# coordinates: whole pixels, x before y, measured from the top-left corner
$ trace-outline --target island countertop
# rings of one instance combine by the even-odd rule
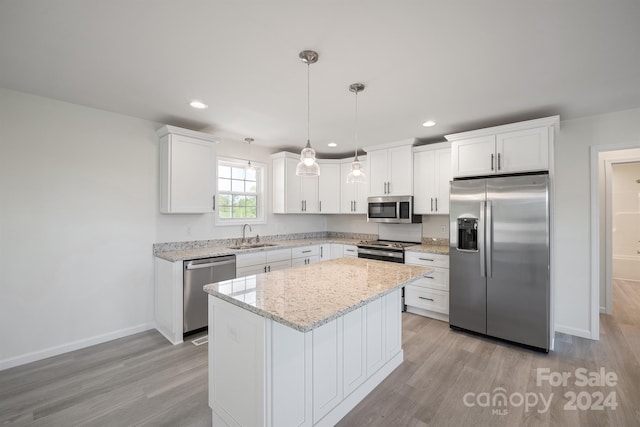
[[[346,257],[319,263],[235,279],[207,285],[204,288],[205,292],[264,317],[268,318],[302,332],[308,332],[339,317],[421,277],[432,269],[423,267],[351,257]]]

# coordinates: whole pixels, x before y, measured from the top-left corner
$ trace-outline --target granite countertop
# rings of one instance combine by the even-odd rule
[[[347,257],[309,265],[235,279],[204,286],[205,292],[264,317],[268,318],[302,332],[310,331],[364,305],[377,298],[418,279],[432,270],[428,268],[352,257]]]
[[[277,249],[288,248],[318,244],[334,243],[352,245],[358,244],[361,240],[357,239],[328,237],[330,238],[315,238],[292,240],[270,241],[268,246],[256,248],[240,249],[231,249],[226,246],[216,246],[167,251],[154,253],[156,257],[172,262],[235,254],[235,255],[248,253],[259,252]]]
[[[447,255],[449,254],[449,246],[436,245],[425,243],[417,245],[413,246],[409,246],[404,249],[407,251],[412,251],[429,253]]]

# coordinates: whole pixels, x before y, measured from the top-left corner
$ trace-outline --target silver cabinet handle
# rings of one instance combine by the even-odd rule
[[[301,252],[303,253],[309,253],[313,250],[305,250],[303,251]]]
[[[491,154],[491,171],[495,170],[494,169],[494,154]]]
[[[417,298],[430,301],[432,301],[433,303],[434,299],[420,296]]]
[[[433,198],[430,199],[431,205],[430,211],[431,210],[433,213]]]
[[[434,262],[434,259],[421,258],[417,258],[422,261],[427,261]]]
[[[319,212],[322,212],[322,205],[321,203],[323,202],[319,201]]]
[[[264,271],[266,274],[267,270],[267,266],[264,267]]]
[[[213,194],[212,201],[212,210],[215,211],[215,200],[216,196],[214,195]]]
[[[500,170],[501,170],[501,155],[502,154],[498,153],[497,158],[497,169]]]
[[[430,279],[434,279],[434,277],[426,275],[425,275],[422,277]]]
[[[346,252],[355,252],[355,250],[353,249],[345,249]]]
[[[305,201],[301,200],[301,212],[305,211],[304,210],[304,202]]]
[[[272,271],[271,270],[271,266],[269,264],[268,268],[268,272]]]
[[[435,198],[435,210],[437,213],[438,209],[438,198]]]
[[[323,246],[320,246],[320,257],[323,258]]]
[[[352,202],[354,203],[354,212],[358,211],[357,210],[357,201]]]

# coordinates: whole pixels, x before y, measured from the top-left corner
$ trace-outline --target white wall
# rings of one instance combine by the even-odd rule
[[[640,148],[640,108],[561,122],[559,134],[555,146],[555,172],[556,176],[555,219],[556,231],[554,239],[555,247],[555,293],[556,299],[555,322],[557,331],[587,337],[592,336],[591,289],[591,261],[590,254],[592,239],[590,228],[591,201],[590,196],[590,147],[632,143],[637,143]]]
[[[11,364],[18,356],[24,362],[152,327],[153,311],[153,270],[151,246],[155,239],[157,139],[155,135],[155,124],[133,118],[47,99],[0,89],[0,293],[0,369]]]
[[[195,240],[240,236],[240,227],[215,227],[213,215],[164,215],[159,213],[158,139],[155,132],[161,125],[143,120],[35,96],[0,89],[0,369],[61,353],[153,327],[153,268],[152,245],[157,242]],[[252,232],[263,234],[326,231],[326,221],[323,215],[268,215],[268,224],[255,226]],[[247,144],[225,140],[216,147],[220,155],[247,157]],[[271,164],[266,150],[252,146],[252,158]]]

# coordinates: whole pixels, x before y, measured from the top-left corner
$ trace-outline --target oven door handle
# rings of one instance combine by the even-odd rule
[[[380,256],[385,256],[395,258],[403,258],[403,253],[401,252],[385,251],[378,250],[374,250],[362,248],[358,248],[358,254],[364,254]]]

